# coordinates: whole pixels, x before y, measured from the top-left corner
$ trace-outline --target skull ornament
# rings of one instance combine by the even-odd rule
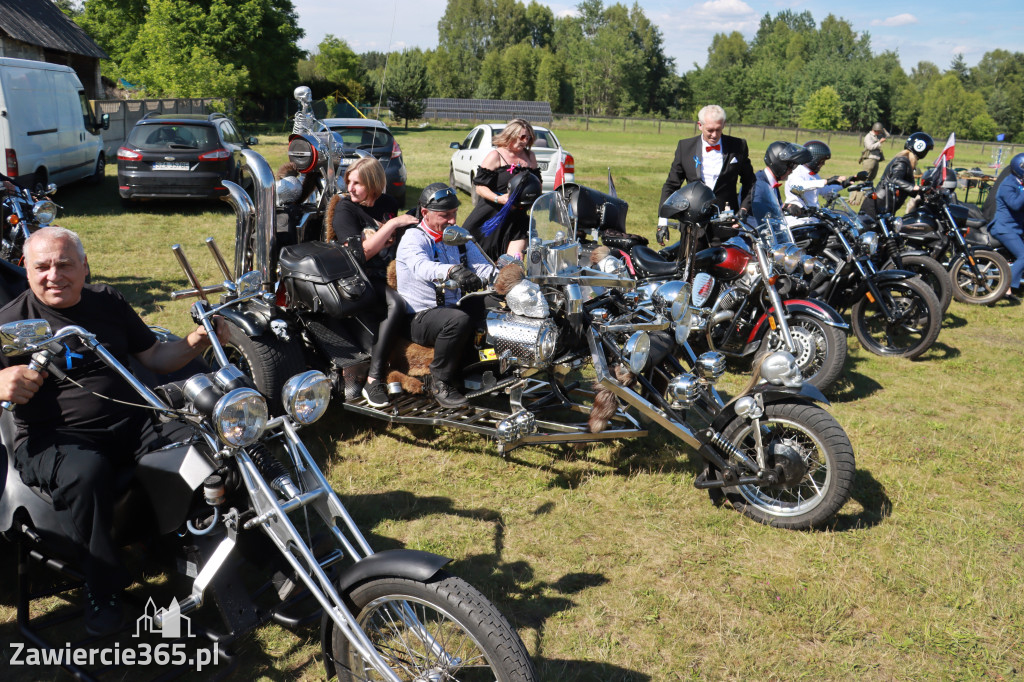
[[[794,357],[790,353],[783,351],[777,351],[767,356],[762,362],[760,368],[761,377],[769,383],[798,389],[803,383],[803,377]]]

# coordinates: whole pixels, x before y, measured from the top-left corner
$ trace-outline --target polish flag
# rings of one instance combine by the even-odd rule
[[[556,189],[561,186],[564,182],[564,158],[559,153],[559,164],[555,176],[553,184],[553,189]]]
[[[946,170],[951,168],[953,159],[955,154],[955,133],[951,133],[944,148],[934,161],[933,166],[938,167],[943,163],[943,171],[942,178],[944,182],[946,178],[948,170]]]

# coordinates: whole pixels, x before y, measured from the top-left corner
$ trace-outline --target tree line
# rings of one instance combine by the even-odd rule
[[[286,95],[300,81],[312,86],[316,97],[337,91],[355,101],[387,101],[397,118],[415,118],[424,97],[545,100],[559,113],[692,119],[703,104],[721,103],[734,123],[832,130],[864,130],[879,120],[891,131],[903,134],[918,130],[985,141],[1003,133],[1007,140],[1024,143],[1024,53],[992,49],[972,68],[958,55],[945,69],[923,60],[906,73],[895,51],[872,52],[870,34],[855,32],[849,21],[831,14],[818,24],[809,12],[783,11],[762,17],[756,34],[748,41],[738,32],[714,34],[705,63],[680,74],[673,59],[665,54],[663,35],[638,5],[604,4],[602,0],[581,0],[572,16],[555,17],[550,8],[533,0],[449,0],[439,23],[437,48],[356,54],[343,39],[330,34],[308,55],[296,45],[303,35],[291,0],[87,0],[77,9],[71,0],[58,2],[112,58],[102,66],[105,75],[137,85],[151,96],[208,96],[246,99]]]

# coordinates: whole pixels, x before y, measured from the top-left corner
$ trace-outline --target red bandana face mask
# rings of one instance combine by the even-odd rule
[[[421,221],[419,226],[432,238],[435,243],[441,242],[442,238],[442,233],[435,232],[430,228],[427,225],[425,221]]]

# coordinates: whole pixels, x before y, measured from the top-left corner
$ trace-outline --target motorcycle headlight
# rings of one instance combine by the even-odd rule
[[[624,354],[631,370],[634,374],[640,374],[647,362],[650,352],[650,338],[646,331],[637,331],[628,339],[623,349]]]
[[[47,200],[42,200],[35,203],[32,210],[34,218],[40,225],[47,225],[56,217],[57,211],[57,207],[54,202]]]
[[[688,373],[676,377],[669,382],[666,391],[666,397],[674,407],[678,407],[687,408],[692,406],[699,395],[701,388],[700,381],[693,375]]]
[[[536,346],[536,363],[544,363],[551,359],[554,354],[556,348],[558,333],[557,327],[552,323],[548,323],[543,326],[538,334]]]
[[[790,245],[786,247],[784,256],[781,264],[786,273],[793,273],[796,269],[804,255],[803,251],[798,247],[794,245]]]
[[[805,255],[801,260],[800,266],[805,274],[810,275],[814,273],[823,263],[817,258]]]
[[[282,401],[287,412],[297,423],[305,425],[317,421],[325,412],[330,402],[331,390],[330,382],[321,371],[311,370],[291,377],[285,384],[282,390]]]
[[[878,237],[876,233],[870,231],[862,234],[859,239],[861,246],[868,255],[874,255],[878,247]]]
[[[903,217],[893,217],[889,219],[890,225],[892,230],[898,232],[902,230],[903,224]]]
[[[244,447],[253,443],[262,435],[268,420],[268,409],[264,397],[256,390],[249,388],[239,388],[229,392],[217,401],[212,414],[212,423],[219,437],[224,443],[236,447]]]
[[[773,247],[771,254],[773,259],[776,264],[781,266],[783,264],[786,254],[788,245],[784,244]]]
[[[677,301],[682,301],[686,302],[690,296],[690,287],[688,283],[677,281],[669,281],[659,286],[652,296],[652,300],[657,308],[662,312],[670,312]]]
[[[597,269],[606,274],[621,275],[627,274],[625,263],[620,259],[614,256],[605,256],[597,265]]]
[[[548,303],[543,294],[539,285],[525,278],[514,286],[506,295],[506,303],[511,311],[517,315],[534,318],[545,318],[549,316],[550,311]]]

